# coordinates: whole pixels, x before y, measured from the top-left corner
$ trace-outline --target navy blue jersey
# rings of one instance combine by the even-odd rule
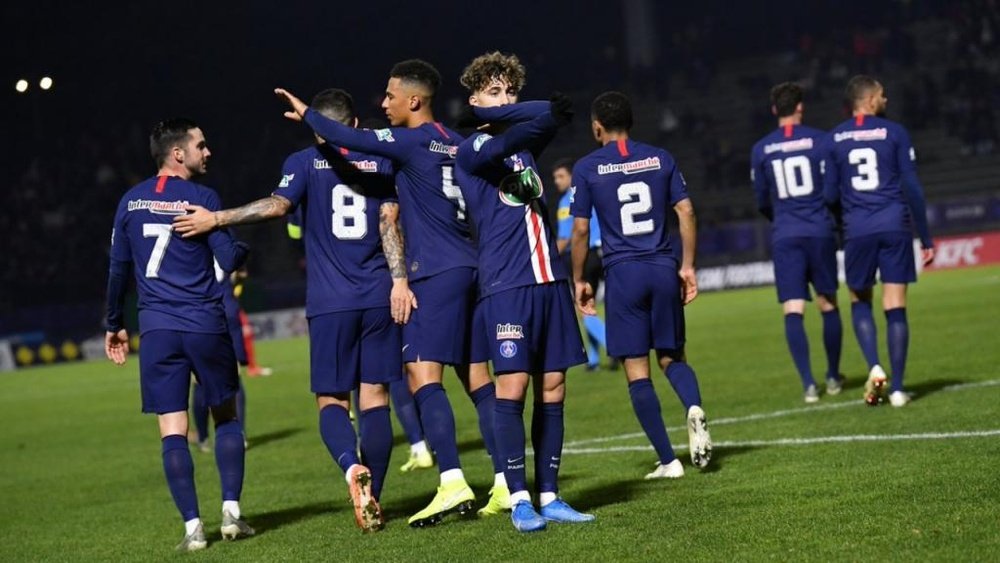
[[[826,138],[827,164],[824,180],[827,201],[838,201],[842,204],[846,238],[850,238],[885,232],[911,232],[916,219],[916,226],[925,247],[930,245],[923,200],[915,170],[915,152],[907,132],[901,125],[886,119],[869,115],[858,115],[836,126]]]
[[[409,279],[415,281],[455,267],[476,267],[476,252],[466,217],[465,203],[454,176],[456,150],[463,137],[437,123],[427,123],[415,128],[393,128],[370,130],[351,128],[309,109],[303,118],[319,136],[336,145],[387,158],[394,162],[395,180],[399,196],[401,221],[405,236],[405,250]]]
[[[392,281],[382,249],[379,227],[380,207],[382,203],[397,200],[392,181],[392,166],[386,159],[320,144],[292,154],[285,161],[279,186],[272,194],[288,199],[296,209],[301,208],[307,271],[306,313],[309,318],[326,313],[388,306]]]
[[[684,180],[672,156],[664,150],[629,139],[606,144],[578,161],[573,170],[573,199],[570,212],[576,218],[589,218],[593,207],[600,224],[604,266],[607,268],[623,260],[638,260],[676,266],[676,259],[669,240],[668,219],[673,212],[672,207],[688,197]]]
[[[227,329],[223,306],[223,288],[215,278],[214,259],[224,271],[231,271],[239,267],[246,258],[246,248],[238,245],[227,230],[217,230],[205,235],[185,239],[173,233],[172,221],[175,216],[184,214],[186,205],[199,205],[215,212],[222,207],[216,192],[202,185],[175,177],[160,176],[148,179],[131,188],[121,199],[115,216],[111,250],[112,271],[117,264],[134,264],[134,275],[137,283],[140,333],[161,329],[202,333],[225,333]]]
[[[823,197],[824,140],[825,132],[805,126],[788,124],[770,133],[755,144],[751,154],[751,177],[759,210],[773,220],[773,240],[794,237],[832,237],[834,233],[834,223]]]

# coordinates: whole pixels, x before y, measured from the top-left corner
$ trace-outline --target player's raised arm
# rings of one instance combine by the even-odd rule
[[[518,123],[532,120],[549,111],[551,105],[549,101],[541,100],[537,101],[528,101],[489,107],[470,106],[473,114],[479,121],[479,125],[498,122],[509,123]]]
[[[680,235],[682,243],[682,263],[678,273],[681,279],[683,294],[682,298],[685,305],[694,300],[698,295],[697,279],[695,271],[696,236],[696,218],[693,204],[689,198],[685,198],[675,203],[674,208],[678,218]]]
[[[501,162],[509,155],[528,149],[541,138],[551,134],[559,127],[569,122],[573,114],[570,99],[560,94],[555,94],[550,102],[550,110],[529,121],[515,125],[503,133],[494,137],[484,134],[477,137],[472,145],[473,151],[459,151],[458,159],[460,166],[473,173],[478,172],[488,165]]]

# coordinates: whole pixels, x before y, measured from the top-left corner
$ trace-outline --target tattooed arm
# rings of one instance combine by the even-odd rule
[[[202,206],[192,205],[186,207],[187,214],[175,217],[173,223],[174,230],[186,238],[203,234],[217,228],[233,225],[253,223],[284,216],[291,210],[291,202],[285,197],[278,195],[271,196],[257,200],[240,207],[212,212]]]
[[[417,307],[416,298],[408,286],[407,272],[405,259],[403,235],[399,223],[399,207],[397,202],[383,202],[380,207],[380,218],[379,227],[383,250],[393,282],[390,298],[391,313],[395,322],[402,324],[408,322],[412,310]]]

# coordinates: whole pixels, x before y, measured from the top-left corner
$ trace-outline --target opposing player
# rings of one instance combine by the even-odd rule
[[[497,378],[496,435],[498,452],[506,462],[504,470],[510,493],[513,526],[523,533],[544,529],[547,522],[587,522],[594,516],[577,512],[558,496],[558,477],[564,433],[563,420],[566,369],[586,361],[566,277],[551,237],[534,158],[546,145],[560,125],[566,125],[571,115],[569,99],[558,95],[536,118],[506,129],[494,122],[487,132],[471,136],[459,146],[457,177],[478,231],[480,308],[485,325],[496,333],[489,335],[489,349]],[[524,80],[524,68],[515,56],[496,52],[477,57],[465,68],[460,81],[470,91],[470,105],[487,108],[514,103]],[[531,434],[535,455],[535,483],[541,509],[536,513],[527,486],[525,472],[525,437],[523,415],[528,385],[533,382],[535,403]]]
[[[810,364],[809,347],[803,321],[805,302],[810,300],[809,283],[813,286],[823,321],[823,339],[827,360],[826,393],[834,396],[841,391],[842,383],[839,367],[842,342],[842,325],[836,300],[837,282],[836,244],[833,219],[822,195],[823,143],[825,132],[803,125],[803,91],[796,83],[787,82],[775,86],[771,91],[771,110],[778,119],[778,128],[756,143],[751,151],[751,178],[759,211],[773,223],[772,250],[778,299],[783,308],[786,340],[803,386],[805,403],[814,403],[820,399]]]
[[[552,173],[553,181],[560,196],[557,209],[557,236],[556,245],[559,253],[568,271],[571,270],[570,243],[573,221],[570,209],[572,194],[569,189],[572,183],[572,170],[573,162],[569,159],[561,159],[554,164]],[[599,368],[600,348],[606,348],[606,331],[604,321],[597,315],[588,315],[583,318],[588,344],[587,351],[588,358],[587,368],[590,372]],[[591,221],[589,251],[585,267],[585,277],[595,290],[600,282],[602,269],[599,252],[601,243],[599,224],[594,214]]]
[[[459,462],[453,411],[442,385],[444,365],[452,365],[476,406],[480,427],[487,450],[494,456],[494,485],[484,514],[495,513],[509,506],[509,495],[493,438],[493,412],[495,408],[495,387],[488,373],[485,358],[471,358],[471,340],[486,336],[471,334],[475,300],[476,250],[470,235],[462,193],[454,178],[455,154],[462,137],[435,121],[431,105],[441,77],[431,65],[418,59],[397,63],[391,71],[382,105],[392,128],[373,130],[355,130],[323,117],[284,89],[275,90],[292,107],[285,117],[306,122],[319,136],[335,144],[389,158],[395,166],[403,229],[406,235],[406,258],[411,286],[421,306],[403,330],[404,360],[425,435],[437,458],[441,478],[437,493],[428,505],[408,520],[415,527],[437,524],[448,513],[469,514],[476,497],[466,481]]]
[[[287,157],[279,185],[272,195],[235,209],[213,212],[199,208],[175,221],[175,228],[186,237],[219,227],[281,217],[300,205],[303,209],[307,273],[306,313],[309,320],[311,389],[316,396],[321,436],[335,462],[344,470],[359,527],[365,532],[380,530],[385,523],[378,501],[388,466],[392,444],[388,383],[401,377],[401,332],[397,323],[406,323],[414,303],[409,290],[398,223],[398,206],[393,188],[390,163],[380,158],[336,147],[317,139],[318,144]],[[352,99],[344,90],[330,89],[317,94],[313,101],[314,110],[350,126],[357,123]],[[361,458],[356,455],[358,437],[348,415],[351,390],[359,388]]]
[[[221,532],[224,540],[253,535],[255,531],[241,519],[240,499],[244,474],[244,436],[234,400],[239,386],[236,360],[226,324],[221,287],[214,277],[213,255],[225,271],[235,270],[246,259],[247,249],[223,230],[201,237],[183,239],[173,234],[170,219],[183,213],[189,202],[213,209],[221,207],[217,193],[190,180],[206,172],[210,153],[202,130],[191,120],[176,118],[157,123],[150,137],[150,149],[158,168],[157,176],[141,182],[124,194],[117,208],[112,235],[105,345],[107,357],[120,366],[126,362],[129,338],[123,322],[123,303],[129,271],[133,269],[139,295],[140,373],[143,412],[157,413],[162,445],[162,458],[168,486],[185,525],[185,537],[176,548],[186,552],[208,547],[196,495],[193,463],[187,439],[189,381],[192,371],[202,386],[216,425],[215,453],[220,476],[223,502]]]
[[[574,219],[572,255],[577,304],[584,315],[596,315],[593,289],[584,277],[592,209],[596,212],[601,227],[606,289],[605,296],[609,355],[622,358],[635,414],[659,457],[659,466],[645,478],[681,478],[684,469],[672,450],[661,414],[661,408],[650,378],[649,351],[654,349],[659,365],[685,407],[691,460],[699,469],[708,465],[713,450],[695,373],[685,360],[684,307],[697,297],[697,282],[694,268],[696,245],[695,213],[683,178],[672,156],[667,151],[629,139],[633,120],[629,98],[618,92],[604,92],[593,101],[591,111],[593,137],[603,146],[578,161],[573,170],[574,197],[571,209]],[[678,218],[682,248],[680,269],[668,238],[668,215],[672,206]]]
[[[883,286],[882,302],[887,324],[888,347],[892,376],[889,400],[894,407],[904,407],[912,398],[902,389],[909,339],[906,305],[907,285],[916,281],[916,268],[912,237],[914,227],[922,246],[921,260],[925,265],[932,262],[935,255],[926,217],[925,204],[915,165],[916,155],[906,128],[883,117],[887,103],[883,86],[871,76],[857,75],[848,81],[845,96],[853,111],[853,116],[833,129],[827,138],[827,165],[824,180],[827,203],[841,205],[845,227],[845,260],[846,280],[851,296],[854,331],[870,370],[863,395],[868,405],[876,405],[883,399],[887,377],[879,362],[876,330],[872,309],[873,288],[877,269]]]

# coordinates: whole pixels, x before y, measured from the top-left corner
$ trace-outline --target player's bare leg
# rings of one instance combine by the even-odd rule
[[[498,454],[495,441],[494,423],[496,406],[496,388],[490,374],[487,362],[480,362],[464,366],[455,366],[456,373],[477,410],[479,427],[485,446],[493,464],[494,474],[494,483],[489,492],[490,500],[476,512],[481,517],[499,514],[511,509],[509,489],[503,471],[504,463],[503,458]]]
[[[188,416],[186,411],[158,414],[158,423],[161,437],[163,465],[168,485],[175,503],[184,520],[185,528],[185,535],[182,541],[176,548],[181,551],[193,551],[203,549],[208,546],[199,512],[194,479],[194,467],[186,437],[188,429]]]
[[[712,450],[712,441],[708,430],[706,416],[701,404],[700,388],[693,370],[686,362],[684,350],[656,350],[658,363],[670,382],[685,408],[689,442],[689,449],[692,462],[695,466],[703,469],[707,466],[711,458]]]
[[[410,388],[418,407],[425,436],[436,456],[440,473],[440,483],[435,496],[427,506],[409,519],[409,524],[415,528],[438,524],[448,514],[456,513],[463,516],[471,513],[475,497],[465,479],[460,465],[457,447],[454,414],[442,385],[444,365],[436,362],[422,361],[406,363]]]
[[[851,289],[850,293],[852,305],[852,320],[857,340],[869,367],[868,377],[865,384],[863,397],[866,403],[871,406],[877,406],[883,401],[887,377],[878,359],[876,327],[872,310],[873,294],[873,288]]]
[[[828,395],[835,395],[840,393],[845,379],[844,375],[840,373],[840,359],[842,348],[842,324],[837,303],[837,295],[833,294],[817,294],[815,299],[822,318],[824,347],[827,358],[826,391]]]
[[[883,308],[886,317],[887,327],[886,331],[891,373],[891,379],[889,399],[891,405],[895,407],[901,407],[910,402],[911,396],[903,390],[903,381],[908,350],[909,338],[908,322],[906,315],[906,301],[907,285],[896,283],[884,283],[882,295]]]
[[[782,303],[784,318],[786,340],[794,363],[799,374],[802,383],[804,402],[809,403],[819,402],[819,394],[810,364],[808,339],[804,327],[803,319],[805,308],[806,299],[788,299]]]
[[[678,478],[684,475],[683,466],[674,453],[663,421],[661,406],[650,377],[649,356],[624,358],[623,364],[632,405],[637,418],[646,435],[657,454],[658,458],[654,471],[646,475],[645,479],[668,478]]]
[[[320,394],[316,396],[317,404],[320,416],[320,434],[332,457],[344,472],[354,510],[356,525],[364,532],[372,532],[381,529],[384,523],[381,519],[381,510],[372,494],[372,475],[370,470],[362,464],[356,453],[357,438],[348,413],[350,406],[350,392],[337,394]]]

